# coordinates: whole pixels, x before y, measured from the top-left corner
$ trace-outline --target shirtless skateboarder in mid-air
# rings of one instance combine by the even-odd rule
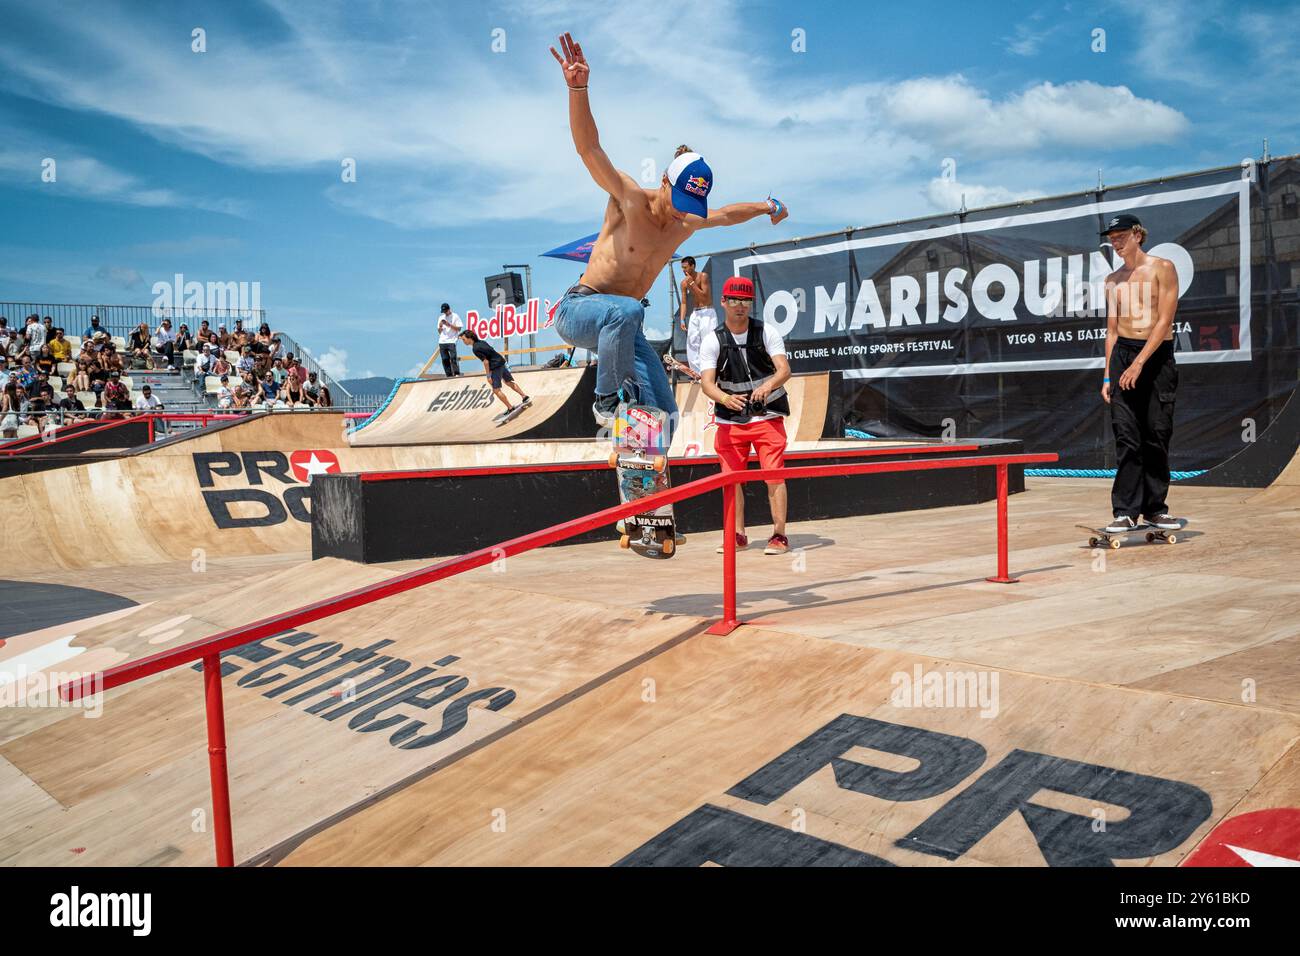
[[[560,38],[563,56],[553,46],[550,51],[561,65],[568,90],[570,128],[576,150],[594,181],[609,194],[603,222],[586,270],[579,283],[566,291],[557,308],[555,325],[559,335],[570,345],[597,351],[598,359],[594,414],[599,425],[611,425],[624,381],[632,378],[640,390],[640,401],[668,412],[670,424],[676,421],[677,409],[665,368],[643,334],[644,310],[640,302],[677,248],[698,229],[739,224],[767,214],[774,225],[788,216],[788,209],[777,200],[732,204],[709,212],[706,200],[713,185],[713,173],[702,157],[685,146],[679,147],[657,189],[644,189],[627,173],[617,170],[601,147],[588,99],[589,66],[579,45],[567,33]]]

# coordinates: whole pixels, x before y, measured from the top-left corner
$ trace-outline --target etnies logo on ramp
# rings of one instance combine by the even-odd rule
[[[427,412],[463,411],[491,407],[494,397],[491,389],[484,385],[475,387],[467,385],[458,391],[444,391],[431,400],[426,409]]]

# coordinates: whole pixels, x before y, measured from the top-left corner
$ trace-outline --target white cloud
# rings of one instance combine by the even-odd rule
[[[349,377],[347,364],[348,356],[348,351],[332,345],[323,353],[313,356],[320,367],[329,377],[336,381],[340,381]]]
[[[1046,81],[998,102],[960,75],[948,77],[911,79],[900,84],[884,99],[890,117],[901,128],[928,141],[968,153],[1006,152],[1060,147],[1129,148],[1176,141],[1191,125],[1181,112],[1156,101],[1137,97],[1125,86],[1104,86],[1087,80],[1057,85]]]

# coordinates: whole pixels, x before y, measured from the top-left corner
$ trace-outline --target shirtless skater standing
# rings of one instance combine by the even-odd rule
[[[1123,260],[1124,265],[1106,279],[1107,316],[1106,363],[1101,395],[1109,405],[1117,449],[1117,469],[1112,490],[1113,522],[1103,530],[1118,535],[1141,527],[1141,519],[1154,528],[1176,531],[1182,524],[1167,513],[1166,497],[1170,481],[1168,452],[1172,431],[1178,372],[1174,357],[1173,322],[1178,300],[1178,277],[1171,261],[1147,254],[1142,248],[1148,232],[1134,215],[1122,214],[1109,217],[1102,234]]]
[[[629,175],[616,169],[602,148],[588,100],[589,66],[580,47],[568,33],[560,38],[563,56],[552,47],[551,51],[563,69],[569,104],[569,121],[575,148],[594,181],[610,195],[603,221],[586,270],[579,283],[566,291],[557,308],[555,325],[559,335],[570,345],[597,351],[598,359],[594,415],[601,426],[611,425],[618,403],[618,389],[631,377],[640,389],[640,399],[665,411],[675,424],[678,410],[663,366],[641,330],[645,312],[640,302],[672,255],[697,229],[739,224],[766,213],[774,224],[787,217],[788,209],[776,200],[732,204],[710,212],[706,201],[713,184],[713,173],[701,156],[682,145],[656,189],[644,189]]]
[[[692,256],[686,256],[681,261],[683,276],[681,283],[681,302],[680,321],[682,330],[686,333],[686,351],[688,365],[693,373],[700,375],[703,370],[700,363],[700,348],[704,337],[713,333],[718,323],[717,315],[712,306],[711,286],[709,274],[696,271],[696,259]],[[691,307],[688,313],[688,299]]]

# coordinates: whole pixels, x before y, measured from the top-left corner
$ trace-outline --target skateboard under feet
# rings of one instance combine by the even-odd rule
[[[670,480],[667,452],[668,414],[662,410],[648,405],[619,402],[614,428],[614,448],[609,457],[609,463],[616,471],[620,502],[625,504],[668,489]],[[620,546],[646,557],[665,559],[675,554],[676,534],[673,507],[669,504],[642,514],[630,516],[620,523]]]
[[[1171,545],[1177,543],[1182,528],[1187,526],[1187,521],[1182,521],[1178,532],[1155,528],[1148,524],[1137,525],[1133,529],[1119,533],[1107,532],[1103,529],[1080,525],[1075,526],[1093,534],[1088,540],[1089,547],[1107,546],[1112,549],[1119,549],[1125,539],[1141,534],[1148,544],[1159,540]]]

